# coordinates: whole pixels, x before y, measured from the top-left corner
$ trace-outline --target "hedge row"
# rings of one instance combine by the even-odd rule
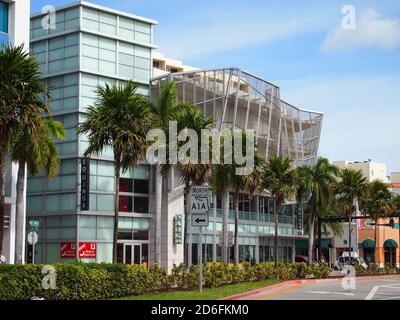
[[[82,263],[62,264],[51,264],[55,271],[55,289],[43,289],[47,285],[51,284],[47,273],[42,273],[44,265],[0,265],[0,300],[13,299],[23,300],[30,299],[34,296],[40,296],[46,299],[60,300],[67,299],[104,299],[143,294],[147,292],[158,291],[165,291],[175,289],[190,289],[198,286],[199,265],[194,265],[188,271],[183,265],[175,266],[168,275],[167,270],[156,265],[148,269],[138,265]],[[236,283],[269,279],[278,279],[285,280],[310,277],[320,278],[329,276],[331,269],[326,265],[308,267],[305,263],[281,263],[276,269],[272,263],[246,264],[239,265],[216,263],[205,263],[204,268],[204,287],[215,287]]]

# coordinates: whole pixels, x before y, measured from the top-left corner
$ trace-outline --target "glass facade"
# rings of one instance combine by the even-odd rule
[[[4,2],[0,1],[0,46],[5,45],[3,46],[7,46],[9,41],[8,32],[8,19],[9,21],[8,12],[8,4]]]
[[[38,218],[41,226],[36,255],[38,263],[44,263],[71,260],[61,258],[60,253],[61,242],[95,242],[97,246],[97,259],[84,259],[83,261],[111,262],[114,218],[115,180],[113,156],[111,148],[107,148],[97,157],[92,157],[90,162],[89,191],[89,210],[81,211],[80,202],[81,178],[80,174],[81,159],[88,145],[87,136],[76,136],[76,126],[85,119],[87,107],[95,103],[97,86],[125,81],[130,78],[138,83],[140,93],[148,96],[148,84],[151,72],[152,27],[150,22],[131,16],[108,11],[97,6],[77,3],[63,9],[56,10],[55,24],[43,29],[43,15],[36,15],[31,18],[30,31],[31,39],[30,50],[37,60],[50,93],[49,103],[52,109],[54,119],[60,121],[66,129],[66,138],[62,141],[55,141],[61,159],[58,176],[48,180],[44,172],[33,177],[29,175],[27,185],[27,219]],[[140,246],[140,250],[132,249],[133,258],[139,254],[148,256],[148,250],[150,229],[149,188],[150,171],[148,166],[144,165],[121,174],[120,217],[120,241],[133,243]],[[139,258],[134,261],[148,260]]]

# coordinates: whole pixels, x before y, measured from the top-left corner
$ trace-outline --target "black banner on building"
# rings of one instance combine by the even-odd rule
[[[81,209],[82,211],[89,210],[89,201],[90,183],[89,185],[90,179],[90,159],[88,158],[81,158]]]

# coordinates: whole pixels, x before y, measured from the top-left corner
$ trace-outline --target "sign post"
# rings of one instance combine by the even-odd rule
[[[34,264],[35,260],[35,246],[38,241],[38,235],[35,230],[39,228],[39,220],[31,220],[30,219],[29,224],[31,227],[31,231],[28,235],[27,239],[29,244],[33,245],[32,246],[32,264]]]
[[[198,249],[199,261],[199,290],[202,294],[203,278],[203,264],[202,241],[202,227],[208,227],[209,223],[209,211],[213,208],[212,199],[212,193],[208,186],[192,186],[190,193],[190,201],[189,201],[191,220],[191,227],[199,227],[200,231],[199,250]]]

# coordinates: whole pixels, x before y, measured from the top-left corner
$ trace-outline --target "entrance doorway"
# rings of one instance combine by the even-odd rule
[[[384,255],[385,263],[389,263],[390,264],[395,265],[397,261],[396,260],[396,249],[398,246],[397,242],[392,239],[389,239],[384,242]]]
[[[148,258],[148,244],[126,243],[117,243],[117,263],[134,264],[147,264]]]

